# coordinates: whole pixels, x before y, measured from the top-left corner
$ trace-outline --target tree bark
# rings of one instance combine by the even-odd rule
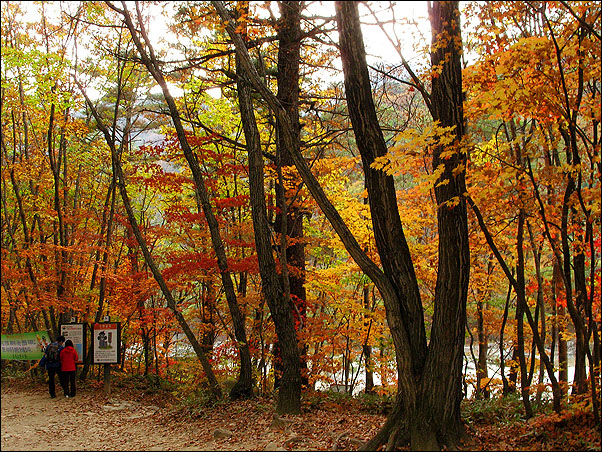
[[[459,6],[458,2],[434,2],[429,12],[431,24],[433,45],[437,50],[431,53],[432,68],[441,67],[441,74],[432,78],[431,104],[433,120],[438,121],[442,127],[454,127],[455,140],[452,145],[455,153],[448,158],[442,157],[443,150],[449,150],[438,145],[433,151],[433,170],[443,164],[442,183],[435,184],[435,195],[438,206],[439,260],[435,293],[435,309],[424,381],[422,389],[437,437],[441,443],[455,446],[463,434],[463,427],[460,417],[460,405],[462,397],[461,379],[466,315],[466,304],[470,264],[465,193],[465,178],[466,154],[462,146],[464,126],[461,61],[462,45]]]
[[[369,167],[375,158],[386,154],[387,150],[377,118],[372,97],[356,2],[336,2],[347,101],[358,148],[362,157],[377,246],[385,274],[390,278],[399,295],[402,315],[394,321],[402,321],[409,337],[411,356],[409,360],[397,346],[398,362],[402,360],[402,368],[410,365],[417,385],[404,383],[400,374],[399,414],[404,413],[407,418],[411,447],[417,449],[437,449],[444,445],[456,445],[462,435],[460,408],[462,393],[461,379],[469,267],[469,257],[464,172],[466,156],[460,145],[464,130],[462,104],[463,100],[460,59],[461,48],[458,2],[436,2],[430,11],[434,45],[439,49],[431,55],[433,67],[441,67],[441,74],[432,80],[432,116],[444,127],[453,126],[455,154],[446,160],[440,156],[447,148],[438,145],[433,151],[433,169],[443,165],[442,183],[435,186],[435,197],[438,205],[439,263],[435,293],[435,310],[429,348],[427,355],[422,307],[413,265],[399,216],[393,178]],[[398,418],[390,427],[389,440],[398,435],[405,423]],[[450,38],[442,45],[441,36],[445,33]],[[371,442],[366,447],[374,447],[378,444]]]

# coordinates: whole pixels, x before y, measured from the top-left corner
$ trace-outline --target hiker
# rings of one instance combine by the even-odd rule
[[[77,352],[73,346],[73,342],[69,339],[65,341],[65,346],[60,353],[61,373],[63,380],[63,386],[65,397],[75,397],[76,393],[76,363],[79,359]]]
[[[65,338],[63,335],[59,335],[55,342],[50,343],[44,350],[45,366],[48,373],[48,386],[51,399],[56,397],[55,388],[55,375],[59,376],[59,382],[66,392],[61,374],[61,369],[60,352],[62,351]]]

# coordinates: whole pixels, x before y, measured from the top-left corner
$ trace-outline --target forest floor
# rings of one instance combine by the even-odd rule
[[[357,450],[359,443],[372,437],[384,421],[385,415],[368,413],[351,402],[334,403],[327,401],[305,404],[303,414],[298,416],[284,416],[284,425],[273,426],[273,401],[263,398],[234,402],[223,402],[213,406],[195,409],[185,408],[168,393],[146,390],[116,383],[109,398],[104,395],[101,383],[93,382],[80,385],[76,398],[63,398],[61,388],[57,383],[57,398],[51,399],[44,381],[40,378],[3,379],[1,393],[1,451],[65,450],[149,450]],[[552,415],[538,416],[528,421],[509,419],[507,409],[502,415],[489,408],[469,412],[473,418],[468,425],[468,437],[459,450],[600,450],[600,433],[595,427],[589,411],[570,410],[562,416]],[[215,437],[217,429],[230,431],[221,438]]]

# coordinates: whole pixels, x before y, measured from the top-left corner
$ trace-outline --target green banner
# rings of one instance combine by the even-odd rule
[[[32,332],[6,335],[0,335],[1,347],[1,359],[12,360],[38,360],[42,358],[43,354],[43,350],[50,342],[47,331]]]

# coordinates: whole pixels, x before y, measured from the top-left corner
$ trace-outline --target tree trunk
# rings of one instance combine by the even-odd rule
[[[297,414],[301,412],[301,388],[300,357],[292,312],[290,304],[285,302],[273,254],[270,232],[265,201],[263,159],[259,134],[256,123],[251,98],[251,89],[248,83],[243,78],[243,72],[240,68],[240,58],[238,53],[236,57],[238,78],[237,83],[239,105],[240,109],[249,161],[249,185],[255,241],[262,284],[262,291],[271,313],[274,323],[278,340],[278,344],[282,352],[283,371],[278,390],[277,412],[281,414]]]
[[[299,92],[299,75],[301,32],[301,1],[284,1],[279,3],[281,15],[278,24],[278,39],[279,43],[277,69],[278,99],[287,113],[291,124],[293,144],[300,153]],[[305,257],[303,238],[303,217],[298,198],[298,187],[301,181],[297,180],[285,180],[285,186],[279,183],[276,184],[276,192],[280,194],[285,208],[278,212],[275,219],[274,230],[280,234],[285,234],[286,252],[280,255],[286,257],[285,263],[293,270],[288,274],[291,302],[295,304],[294,317],[298,317],[296,324],[301,328],[306,322]],[[284,135],[280,130],[285,126],[277,118],[277,157],[280,168],[294,166],[292,155],[285,142]],[[305,356],[306,344],[300,344],[301,354],[302,384],[306,387],[308,383],[307,366]]]
[[[441,157],[442,151],[450,149],[439,146],[433,150],[433,170],[443,164],[444,170],[440,179],[449,183],[435,185],[435,195],[438,207],[439,263],[435,293],[435,309],[424,381],[423,393],[431,412],[438,443],[454,447],[463,435],[463,428],[460,417],[460,405],[462,397],[461,379],[470,259],[469,253],[465,179],[466,154],[462,146],[464,127],[461,57],[462,47],[459,6],[458,2],[434,2],[429,12],[431,24],[433,45],[437,50],[431,54],[432,68],[441,67],[441,74],[432,78],[432,117],[444,127],[454,127],[455,140],[452,145],[455,153],[447,159]]]
[[[398,409],[393,412],[406,417],[412,449],[437,449],[444,445],[455,446],[462,435],[460,408],[462,393],[461,381],[469,265],[469,260],[464,171],[454,173],[454,169],[465,167],[466,156],[460,145],[464,130],[460,57],[461,52],[458,2],[436,2],[430,12],[434,43],[441,44],[440,37],[444,32],[453,38],[431,56],[433,67],[441,67],[443,72],[432,80],[432,116],[444,127],[455,126],[454,156],[442,160],[441,155],[446,148],[439,146],[433,150],[433,169],[443,165],[441,180],[448,183],[438,185],[435,194],[438,206],[439,264],[435,294],[435,310],[428,354],[426,354],[423,313],[413,266],[399,217],[393,178],[369,167],[375,158],[386,154],[387,150],[377,118],[372,96],[356,2],[336,2],[347,101],[358,148],[362,157],[377,247],[385,273],[391,280],[399,295],[401,307],[396,313],[388,309],[392,301],[384,297],[390,326],[402,321],[408,334],[411,357],[396,344],[401,396],[397,398]],[[402,418],[392,415],[379,435],[394,447],[406,425]],[[407,381],[403,374],[408,366],[417,384]],[[365,448],[373,448],[378,445],[372,440]],[[404,314],[396,319],[397,312]]]

